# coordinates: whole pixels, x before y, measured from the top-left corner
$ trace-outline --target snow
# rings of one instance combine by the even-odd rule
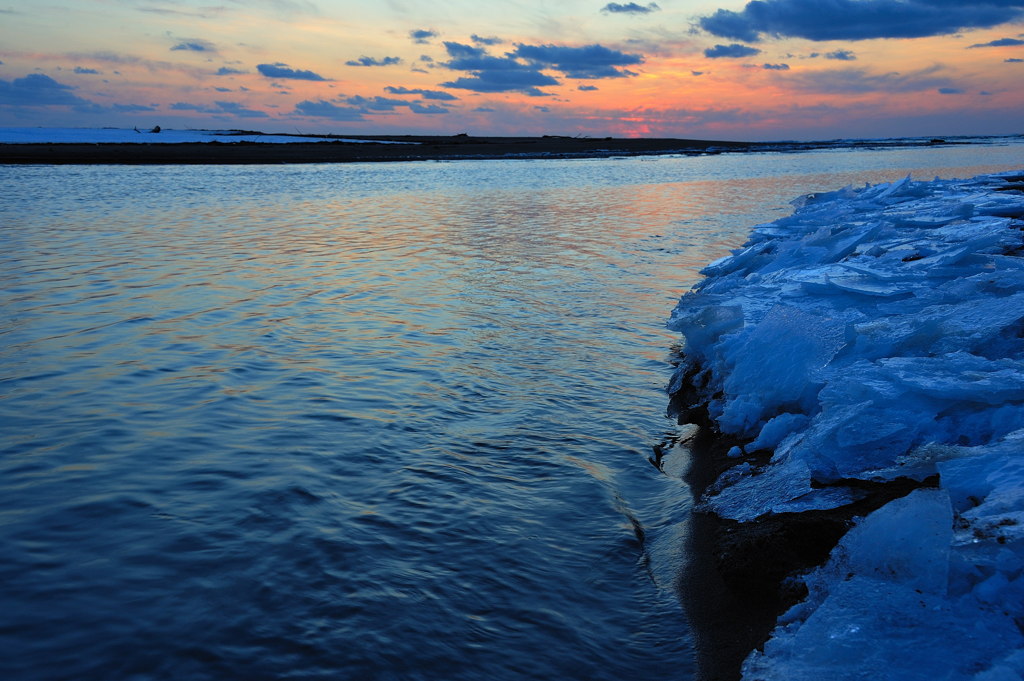
[[[686,356],[669,389],[678,392],[689,379],[721,431],[747,442],[736,465],[709,489],[701,504],[721,516],[749,522],[765,514],[839,507],[857,498],[846,480],[938,479],[938,489],[921,489],[862,518],[834,550],[827,564],[804,576],[810,596],[783,616],[763,652],[754,652],[744,665],[744,679],[774,680],[875,678],[973,680],[1021,679],[1024,672],[1024,237],[1024,191],[1002,191],[1023,173],[1004,173],[965,180],[902,181],[801,197],[792,216],[755,227],[747,245],[704,269],[705,279],[678,302],[668,326],[684,335]],[[771,452],[769,463],[739,459],[758,450]]]
[[[409,142],[307,136],[270,134],[232,130],[184,130],[162,129],[156,134],[149,129],[77,128],[10,127],[0,129],[0,144],[23,144],[46,143],[60,144],[75,143],[175,143],[218,142],[224,143],[241,142],[278,143],[320,142],[371,143],[404,144]]]

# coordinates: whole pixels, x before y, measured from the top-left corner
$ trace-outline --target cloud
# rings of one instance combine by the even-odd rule
[[[220,76],[227,75],[231,75],[242,74],[246,73],[245,71],[231,68],[227,67],[222,67],[217,70],[218,71],[214,74]]]
[[[226,93],[228,92],[232,92],[232,88],[220,87],[215,87],[214,90],[218,92]]]
[[[513,56],[497,57],[487,54],[483,48],[452,42],[444,43],[450,59],[440,65],[452,70],[469,72],[472,76],[462,77],[440,84],[444,87],[488,93],[517,91],[532,96],[547,96],[537,88],[560,84],[555,78],[541,72],[538,68],[521,63]]]
[[[735,43],[728,45],[716,44],[715,46],[704,50],[705,57],[712,58],[740,58],[755,55],[761,53],[760,49]]]
[[[208,41],[197,39],[190,39],[174,45],[169,49],[173,51],[217,52],[216,47]]]
[[[273,64],[261,64],[257,65],[257,70],[264,76],[270,78],[274,78],[317,81],[325,81],[326,79],[320,75],[308,70],[293,70],[286,64],[278,62]]]
[[[772,70],[787,71],[791,69],[788,64],[783,63],[775,64],[765,63],[762,65],[762,69],[768,70]]]
[[[1003,61],[1006,63],[1024,63],[1024,59],[1018,58],[1008,58]]]
[[[361,96],[346,97],[344,101],[351,106],[358,108],[365,112],[378,111],[393,111],[396,107],[409,105],[407,101],[399,99],[391,99],[379,96],[368,98]]]
[[[949,34],[963,29],[988,28],[1024,18],[1024,0],[983,0],[966,4],[955,0],[794,0],[752,0],[739,12],[721,9],[698,20],[699,27],[714,35],[749,42],[757,42],[763,37],[798,37],[816,41],[839,40],[861,40],[881,38],[910,38]]]
[[[176,102],[170,105],[170,110],[181,111],[194,111],[199,113],[203,113],[219,115],[229,115],[237,117],[254,118],[267,118],[270,116],[266,112],[245,108],[240,103],[228,101],[215,101],[213,105],[207,105],[184,102]]]
[[[574,47],[550,45],[530,45],[518,44],[513,55],[538,65],[548,67],[563,73],[566,77],[580,79],[618,78],[637,75],[627,70],[621,70],[617,67],[635,65],[643,63],[642,55],[625,53],[596,44],[580,47]]]
[[[86,68],[77,66],[73,70],[74,74],[87,75],[97,75],[101,73],[98,70],[90,68]]]
[[[0,80],[0,106],[32,107],[51,106],[90,106],[94,104],[71,93],[74,87],[59,82],[43,74],[34,73],[10,81]]]
[[[411,102],[409,105],[409,110],[416,114],[432,115],[437,114],[446,114],[451,112],[448,109],[434,104],[425,104],[418,102]]]
[[[838,50],[827,53],[823,56],[827,59],[845,61],[852,61],[857,59],[856,55],[852,51],[846,50]]]
[[[471,40],[475,43],[479,45],[486,45],[491,46],[501,44],[505,41],[497,37],[483,37],[475,34],[471,35]]]
[[[428,44],[431,38],[437,37],[438,33],[432,30],[424,29],[419,29],[417,30],[410,30],[409,33],[410,38],[417,44]]]
[[[115,111],[125,113],[148,112],[158,111],[156,107],[136,104],[114,104],[111,108]]]
[[[827,69],[818,71],[796,72],[787,77],[787,84],[797,90],[825,94],[859,94],[875,92],[896,93],[922,92],[950,86],[949,78],[938,75],[940,67],[929,68],[905,74],[897,72],[878,74],[871,73],[863,69],[850,68],[842,69]]]
[[[613,13],[632,14],[636,15],[641,14],[648,14],[662,9],[656,3],[652,2],[645,6],[640,5],[634,2],[624,4],[616,3],[609,3],[601,9],[601,13]]]
[[[597,86],[589,85],[582,85],[578,86],[577,90],[582,91],[596,91],[599,89]]]
[[[1024,40],[1013,38],[1004,38],[1002,39],[994,40],[987,43],[975,44],[969,46],[968,49],[972,48],[993,47],[1018,46],[1024,45]]]
[[[296,104],[295,113],[301,115],[322,118],[326,118],[337,121],[364,121],[363,113],[360,109],[352,107],[343,107],[324,100],[311,101],[305,100]]]
[[[959,88],[949,87],[941,87],[936,90],[940,94],[946,95],[963,94],[965,91]]]
[[[345,62],[346,65],[360,67],[387,66],[401,63],[401,58],[397,57],[385,57],[381,59],[378,59],[365,56],[361,56],[356,60],[350,60]]]
[[[477,75],[470,77],[462,77],[440,84],[446,87],[484,93],[509,92],[517,91],[532,96],[549,96],[537,88],[546,86],[558,85],[560,81],[539,72],[525,69],[516,71],[482,71]]]
[[[406,95],[419,95],[428,100],[445,101],[457,101],[459,98],[447,92],[438,90],[416,89],[401,87],[388,86],[383,89],[391,94]]]

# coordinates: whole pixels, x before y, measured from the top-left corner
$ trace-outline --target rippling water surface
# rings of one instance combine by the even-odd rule
[[[690,498],[680,479],[686,452],[674,449],[661,473],[647,461],[653,447],[677,434],[663,410],[673,337],[661,328],[677,296],[696,281],[698,268],[742,243],[751,225],[790,212],[786,202],[798,194],[854,182],[1008,169],[1020,163],[1019,147],[674,158],[258,167],[0,167],[5,192],[0,201],[0,425],[0,642],[0,676],[7,679],[687,679],[693,676],[692,639],[676,592]]]

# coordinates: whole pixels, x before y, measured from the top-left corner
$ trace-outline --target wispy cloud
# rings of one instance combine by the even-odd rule
[[[365,121],[363,113],[359,108],[348,106],[342,106],[323,100],[305,100],[296,104],[294,113],[298,115],[328,119],[336,121]]]
[[[609,3],[600,10],[604,13],[626,14],[639,15],[652,13],[661,9],[657,3],[652,2],[647,5],[640,5],[634,2],[624,4],[618,3]]]
[[[851,68],[796,72],[786,77],[787,85],[799,91],[827,94],[902,93],[930,91],[952,86],[949,78],[940,74],[941,67],[931,67],[908,73],[891,72],[885,73],[873,73],[865,69]]]
[[[972,48],[995,47],[1018,46],[1024,45],[1024,40],[1013,38],[1003,38],[984,43],[975,44],[968,46],[968,49]]]
[[[179,42],[170,48],[171,51],[213,52],[218,52],[214,44],[208,41],[200,39],[190,39]]]
[[[169,108],[175,111],[193,111],[201,113],[220,115],[228,115],[233,117],[252,118],[268,118],[270,115],[263,111],[251,109],[245,107],[239,103],[228,101],[216,101],[212,105],[183,102],[174,102]]]
[[[416,88],[412,89],[404,87],[387,86],[384,90],[392,94],[405,95],[419,95],[425,99],[439,101],[455,101],[459,98],[450,93],[439,90],[433,90]]]

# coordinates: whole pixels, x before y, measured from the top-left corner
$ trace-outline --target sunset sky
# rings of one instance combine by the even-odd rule
[[[767,0],[752,2],[685,0],[609,4],[596,0],[455,0],[362,2],[333,0],[0,0],[0,126],[237,128],[270,132],[351,134],[436,133],[683,137],[748,140],[1024,133],[1024,0],[994,0],[968,3],[949,0]]]

